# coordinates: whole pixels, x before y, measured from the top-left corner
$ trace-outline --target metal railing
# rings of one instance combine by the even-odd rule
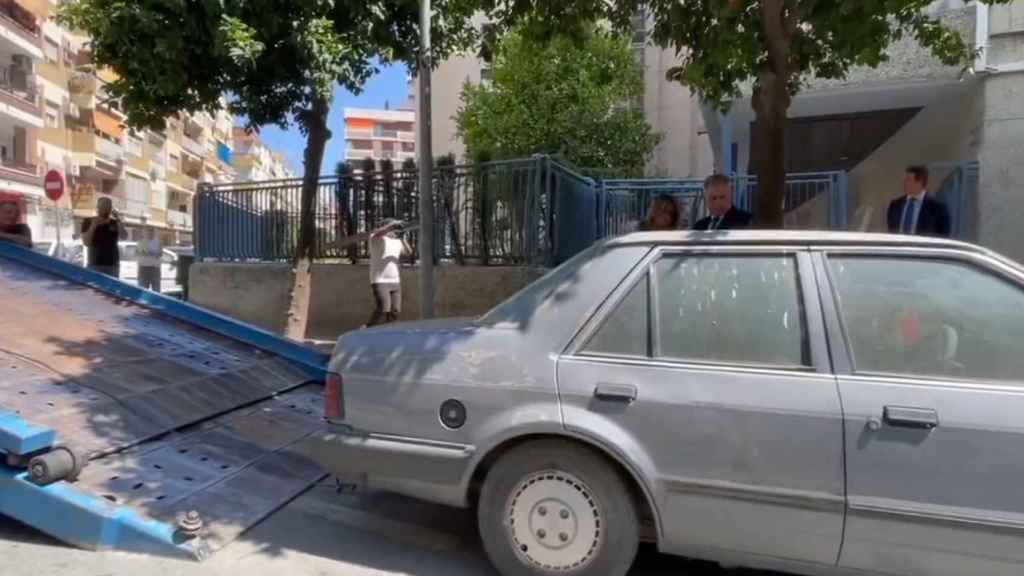
[[[647,217],[647,212],[654,198],[663,194],[673,197],[681,209],[682,217],[681,228],[692,226],[697,220],[707,215],[704,199],[702,179],[610,179],[598,181],[603,193],[598,220],[601,224],[601,236],[606,237],[631,232]],[[786,188],[783,204],[783,213],[791,213],[813,200],[823,197],[827,204],[828,221],[821,224],[827,228],[837,230],[846,230],[848,225],[847,208],[847,181],[845,172],[820,172],[816,173],[799,173],[787,175]],[[758,181],[754,175],[734,175],[734,204],[745,210],[754,212]]]
[[[977,241],[978,213],[977,202],[980,177],[980,163],[975,161],[948,163],[934,163],[929,165],[929,170],[933,177],[942,178],[934,196],[946,205],[950,214],[952,236],[960,240]]]
[[[173,226],[181,228],[192,228],[193,219],[191,214],[174,210],[166,210],[166,223]]]
[[[555,254],[552,222],[553,194],[571,187],[572,176],[542,156],[532,159],[488,163],[474,166],[438,166],[434,172],[435,245],[433,249],[434,259],[459,262],[474,261],[486,264],[514,264],[549,265],[559,258]],[[302,180],[294,179],[281,181],[202,185],[196,199],[197,248],[200,257],[233,260],[288,260],[294,257],[299,228]],[[386,218],[419,221],[418,172],[397,170],[319,179],[314,202],[315,239],[314,258],[361,260],[368,257],[366,243],[338,246],[341,238],[374,230]],[[417,258],[421,252],[416,232],[408,233]]]
[[[798,210],[809,202],[822,198],[826,205],[827,222],[820,223],[831,230],[846,230],[848,226],[849,214],[848,216],[847,173],[842,171],[787,174],[786,180],[786,190],[783,202],[783,212],[788,214]],[[734,180],[736,203],[750,212],[756,212],[755,196],[757,192],[757,177],[748,175],[737,175]]]
[[[656,195],[669,194],[681,202],[687,227],[705,214],[702,179],[592,179],[545,155],[528,159],[491,162],[474,165],[444,165],[435,167],[433,188],[435,244],[432,248],[434,260],[466,263],[549,266],[560,263],[597,240],[634,231]],[[195,201],[196,244],[198,257],[227,260],[287,261],[295,257],[301,211],[302,179],[200,185]],[[392,170],[319,178],[313,200],[315,236],[313,258],[360,260],[369,257],[366,243],[340,245],[340,239],[375,230],[387,217],[416,222],[419,218],[418,172]],[[845,229],[845,218],[838,217],[845,198],[845,173],[791,174],[787,182],[786,207],[795,208],[824,194],[835,207],[833,219]],[[757,184],[749,177],[737,177],[737,204],[749,207]],[[418,259],[420,251],[416,232],[407,233]]]

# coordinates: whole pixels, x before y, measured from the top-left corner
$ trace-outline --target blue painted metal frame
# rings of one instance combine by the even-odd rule
[[[53,446],[56,441],[56,432],[48,427],[42,427],[29,423],[13,413],[0,410],[0,451],[17,456],[27,455]]]
[[[176,541],[175,526],[147,518],[125,507],[115,505],[101,498],[82,492],[66,482],[58,482],[45,487],[36,485],[29,480],[27,472],[0,465],[0,509],[5,514],[63,541],[81,548],[94,550],[113,549],[131,552],[197,559],[204,559],[209,553],[201,540]]]
[[[0,243],[0,257],[24,264],[74,282],[88,286],[157,311],[169,316],[239,341],[294,362],[306,370],[313,379],[325,379],[328,355],[261,329],[228,317],[167,296],[145,290],[89,269],[7,243]]]

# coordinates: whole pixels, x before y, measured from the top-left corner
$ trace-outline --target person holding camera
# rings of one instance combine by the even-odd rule
[[[119,277],[120,266],[119,241],[127,238],[127,231],[113,207],[111,199],[107,197],[101,197],[97,200],[96,211],[96,217],[88,218],[83,221],[81,229],[83,243],[87,249],[87,266],[91,269],[115,278]]]
[[[394,219],[385,219],[380,227],[368,233],[354,235],[342,239],[339,245],[343,247],[356,242],[368,241],[370,256],[370,285],[375,304],[375,308],[366,326],[374,326],[383,322],[388,323],[397,321],[401,311],[401,299],[400,256],[411,254],[412,250],[402,234],[404,225],[401,221]]]

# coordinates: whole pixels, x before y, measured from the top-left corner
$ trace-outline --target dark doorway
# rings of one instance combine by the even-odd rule
[[[922,108],[916,107],[810,117],[803,117],[791,119],[786,131],[786,173],[850,170],[865,159],[903,127]],[[751,145],[748,172],[756,175],[758,163],[758,154],[756,122],[750,124],[751,134]]]

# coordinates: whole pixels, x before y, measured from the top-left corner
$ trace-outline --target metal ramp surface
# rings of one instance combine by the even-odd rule
[[[5,310],[4,330],[0,330],[0,449],[12,457],[0,474],[0,511],[72,544],[89,548],[117,548],[155,553],[180,554],[201,558],[223,545],[322,478],[322,471],[303,454],[303,441],[321,426],[320,385],[325,356],[241,323],[6,244],[0,247],[0,298]],[[88,455],[90,461],[76,481],[37,486],[23,469],[25,457],[50,449],[55,441]],[[177,529],[181,513],[195,510],[204,524],[199,536]]]

